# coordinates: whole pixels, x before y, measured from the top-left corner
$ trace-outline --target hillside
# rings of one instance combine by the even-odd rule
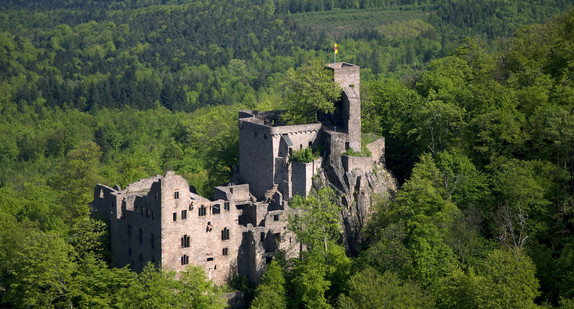
[[[69,1],[3,1],[0,6],[0,280],[2,302],[16,307],[154,307],[182,306],[190,298],[214,307],[222,307],[216,296],[222,291],[201,283],[205,276],[192,268],[182,284],[171,274],[150,268],[138,276],[126,269],[108,269],[107,226],[89,217],[88,207],[96,182],[124,185],[171,169],[183,176],[204,196],[210,196],[213,186],[226,183],[238,161],[237,111],[244,108],[266,110],[282,107],[285,72],[305,65],[310,60],[332,61],[334,39],[340,45],[337,60],[361,65],[363,104],[363,130],[386,137],[386,165],[401,182],[396,197],[380,200],[363,236],[368,240],[352,260],[330,235],[328,250],[311,250],[299,260],[273,262],[259,287],[248,287],[239,279],[230,285],[252,294],[256,305],[267,299],[282,307],[377,307],[384,303],[422,308],[493,307],[571,307],[574,301],[574,228],[573,109],[574,12],[570,1],[377,1],[369,0],[347,1],[186,1],[182,0],[102,1],[73,0]],[[302,202],[302,207],[314,204],[325,191]]]

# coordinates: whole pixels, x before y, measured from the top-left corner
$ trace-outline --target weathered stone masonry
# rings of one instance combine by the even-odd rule
[[[343,89],[343,96],[338,105],[341,114],[331,118],[330,122],[299,125],[280,125],[280,111],[261,112],[246,110],[239,112],[239,141],[240,163],[232,184],[215,188],[214,201],[209,200],[194,193],[184,178],[171,172],[140,180],[124,188],[96,185],[92,210],[110,223],[112,260],[115,266],[122,267],[129,264],[134,271],[141,271],[148,261],[169,270],[182,271],[189,264],[202,266],[210,278],[217,284],[223,284],[235,275],[246,275],[252,283],[258,281],[267,264],[278,250],[283,250],[288,258],[299,256],[300,246],[286,228],[286,219],[291,210],[287,203],[295,194],[306,195],[311,190],[314,176],[328,180],[324,171],[344,169],[349,177],[361,177],[359,173],[370,173],[374,165],[380,164],[384,153],[384,140],[380,140],[368,146],[375,156],[371,158],[348,157],[340,158],[347,148],[361,151],[361,133],[359,87],[359,67],[348,63],[337,63],[326,66],[334,72],[334,79]],[[309,163],[292,162],[293,151],[319,146],[325,151],[325,156]],[[343,209],[343,217],[345,212],[356,213],[352,209]],[[346,176],[337,176],[344,182]]]

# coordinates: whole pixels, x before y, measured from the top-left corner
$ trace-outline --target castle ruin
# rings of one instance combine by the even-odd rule
[[[320,123],[297,125],[281,125],[281,111],[262,112],[243,110],[239,112],[239,165],[231,185],[216,187],[213,201],[194,193],[184,178],[171,172],[140,180],[129,185],[125,189],[98,184],[95,189],[92,210],[106,219],[110,224],[112,263],[119,268],[129,264],[134,271],[141,271],[148,261],[169,270],[182,271],[189,264],[202,266],[211,280],[220,285],[237,275],[244,275],[252,282],[257,282],[275,253],[283,249],[287,258],[299,256],[301,246],[286,228],[290,208],[287,202],[296,194],[305,196],[311,191],[314,179],[326,179],[324,170],[333,171],[341,179],[332,185],[338,192],[349,191],[342,216],[359,212],[360,219],[345,220],[346,224],[362,224],[369,211],[367,206],[357,207],[353,202],[355,195],[364,197],[366,193],[354,192],[354,186],[360,187],[361,174],[369,177],[361,185],[377,186],[371,172],[376,165],[381,165],[384,155],[384,138],[368,146],[373,155],[369,157],[343,156],[348,148],[361,152],[360,75],[358,66],[342,62],[327,65],[333,72],[334,79],[343,89],[342,99],[337,103],[335,115],[322,118]],[[293,151],[309,148],[323,149],[321,157],[309,163],[296,162],[292,160]],[[357,235],[345,238],[351,240]]]

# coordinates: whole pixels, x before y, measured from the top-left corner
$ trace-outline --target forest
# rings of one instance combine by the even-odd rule
[[[79,0],[33,1],[7,0],[0,2],[0,306],[16,308],[37,307],[126,308],[225,307],[224,292],[243,290],[252,308],[570,308],[574,306],[574,11],[569,0],[462,0],[230,0]],[[211,197],[214,186],[227,183],[238,158],[237,112],[244,108],[267,110],[285,107],[283,85],[288,72],[301,71],[312,61],[333,62],[333,43],[338,42],[337,60],[361,65],[363,131],[386,137],[386,164],[401,186],[394,197],[380,200],[364,232],[365,244],[357,254],[348,255],[338,242],[337,210],[330,190],[322,190],[306,198],[297,198],[291,203],[307,212],[288,224],[308,249],[298,261],[275,257],[258,286],[250,286],[239,277],[224,288],[211,285],[201,269],[190,267],[177,281],[174,274],[150,266],[140,273],[109,267],[108,227],[88,214],[95,183],[124,185],[171,169],[186,178],[203,196]]]

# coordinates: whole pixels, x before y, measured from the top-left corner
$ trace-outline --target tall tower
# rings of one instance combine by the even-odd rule
[[[361,117],[360,84],[360,67],[356,65],[343,62],[329,64],[326,66],[334,71],[334,81],[338,83],[343,89],[342,104],[343,120],[346,126],[348,135],[348,141],[349,147],[358,152],[361,152]]]

